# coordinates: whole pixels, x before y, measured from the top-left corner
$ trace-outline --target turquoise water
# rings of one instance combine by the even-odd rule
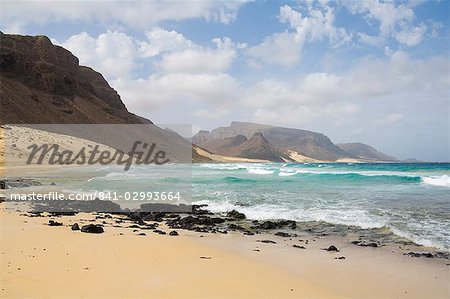
[[[450,164],[366,164],[324,163],[320,164],[296,163],[264,163],[252,164],[231,163],[219,164],[171,165],[167,168],[153,167],[133,167],[125,173],[120,167],[107,166],[96,169],[67,170],[67,180],[62,180],[65,174],[55,176],[62,178],[55,186],[45,186],[45,188],[62,186],[67,193],[87,193],[96,191],[121,193],[139,191],[181,191],[181,202],[188,203],[207,204],[212,212],[224,212],[235,209],[245,214],[248,218],[260,220],[273,219],[286,219],[304,222],[316,221],[368,229],[386,228],[393,233],[422,245],[431,246],[450,251]],[[149,201],[127,201],[122,198],[118,203],[124,207],[134,209]],[[80,171],[78,175],[74,177],[74,171]]]
[[[407,238],[419,244],[450,250],[450,163],[432,164],[395,164],[287,163],[231,164],[203,164],[193,165],[193,176],[192,181],[194,201],[199,204],[207,204],[212,212],[223,212],[235,209],[246,214],[249,219],[287,219],[299,221],[321,221],[333,224],[356,226],[363,228],[377,228],[386,227],[399,236]]]

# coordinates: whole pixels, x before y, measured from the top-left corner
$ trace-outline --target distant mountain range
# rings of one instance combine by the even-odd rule
[[[88,67],[79,65],[79,60],[69,51],[59,46],[53,45],[47,36],[31,36],[11,35],[0,33],[0,70],[1,74],[0,87],[0,123],[5,124],[153,124],[149,120],[129,112],[116,91],[111,87],[101,74]],[[272,161],[276,162],[293,161],[304,162],[327,161],[361,161],[365,162],[380,161],[398,161],[394,157],[386,155],[367,145],[356,143],[335,145],[326,135],[309,131],[243,122],[234,122],[228,127],[221,127],[210,132],[202,130],[192,138],[192,161],[197,162],[251,162]],[[174,132],[155,127],[149,134],[156,140],[167,142],[175,148],[180,149],[191,148],[190,142]],[[81,137],[79,132],[71,132],[79,138],[96,139],[86,130]]]
[[[389,156],[378,151],[371,146],[359,143],[352,143],[335,145],[326,135],[318,133],[304,130],[271,126],[245,122],[232,122],[229,127],[221,127],[210,131],[201,131],[192,138],[192,142],[202,148],[212,153],[229,156],[234,156],[243,158],[267,160],[276,162],[291,161],[302,162],[341,161],[368,162],[381,161],[390,162],[397,161],[396,157]]]
[[[398,159],[392,156],[387,155],[383,153],[368,145],[361,143],[344,143],[342,144],[337,144],[341,149],[355,157],[362,159],[380,161],[397,161]]]

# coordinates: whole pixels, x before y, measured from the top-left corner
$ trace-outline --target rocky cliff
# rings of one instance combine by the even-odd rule
[[[79,65],[79,60],[69,51],[63,48],[52,44],[49,38],[42,36],[25,36],[4,34],[0,32],[0,88],[1,92],[0,101],[0,123],[86,123],[151,123],[150,121],[129,112],[118,94],[107,82],[101,74],[88,67]]]

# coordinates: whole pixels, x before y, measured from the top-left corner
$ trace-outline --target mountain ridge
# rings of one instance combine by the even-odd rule
[[[324,134],[311,131],[291,128],[279,127],[268,125],[246,122],[233,121],[228,127],[220,127],[210,131],[202,130],[192,137],[192,143],[216,154],[243,157],[248,158],[251,156],[249,151],[243,151],[239,148],[243,145],[232,145],[236,142],[236,138],[240,139],[242,142],[258,133],[267,142],[261,148],[257,149],[253,145],[253,151],[262,153],[264,149],[270,148],[271,155],[265,157],[261,155],[255,157],[259,159],[268,159],[275,162],[286,161],[309,162],[343,162],[347,161],[358,162],[389,161],[398,161],[395,157],[389,156],[378,151],[371,146],[365,145],[365,155],[360,155],[344,149],[335,144]]]
[[[337,144],[340,148],[358,158],[363,159],[381,161],[391,162],[398,161],[398,158],[383,153],[371,146],[363,143],[357,142],[352,143],[341,143]]]

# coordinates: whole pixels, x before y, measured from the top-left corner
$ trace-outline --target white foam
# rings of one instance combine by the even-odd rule
[[[288,172],[282,171],[277,175],[282,176],[292,176],[296,174],[298,173],[296,171],[292,172]]]
[[[337,224],[351,226],[356,226],[365,229],[376,228],[380,228],[386,225],[386,221],[380,217],[369,215],[368,211],[362,210],[348,210],[326,209],[309,209],[300,211],[300,221],[320,221],[333,224]]]
[[[215,170],[231,170],[248,169],[248,166],[244,164],[236,163],[232,163],[214,164],[209,164],[205,163],[207,164],[200,164],[200,167],[207,168]]]
[[[385,171],[343,171],[345,170],[330,171],[314,169],[299,169],[297,170],[290,170],[288,171],[284,170],[280,171],[279,176],[291,176],[297,174],[308,174],[325,175],[323,174],[332,175],[357,175],[371,177],[385,176],[408,177],[414,178],[415,177],[420,177],[420,174],[416,173],[393,172]]]
[[[309,209],[305,210],[301,209],[294,209],[272,204],[261,204],[250,206],[244,206],[236,205],[228,201],[217,201],[203,200],[193,203],[196,204],[206,204],[208,205],[207,209],[214,213],[221,213],[231,211],[233,209],[245,214],[248,219],[257,220],[284,219],[298,221],[320,221],[335,224],[358,226],[364,229],[373,228],[380,228],[386,225],[386,221],[380,217],[375,217],[362,210],[352,210],[354,211],[330,209],[326,210],[320,209]]]
[[[445,246],[444,245],[434,241],[425,238],[421,238],[413,234],[409,233],[407,233],[394,227],[390,227],[390,230],[396,235],[407,239],[412,241],[416,244],[425,246],[430,247],[435,247],[441,249],[446,250]]]
[[[269,170],[258,168],[250,168],[249,170],[248,168],[248,173],[262,175],[272,174],[275,171],[273,170]]]
[[[435,186],[446,187],[450,187],[450,176],[446,175],[443,175],[439,176],[434,176],[422,177],[422,182],[425,184]]]
[[[201,200],[199,201],[193,202],[193,204],[200,205],[204,205],[204,204],[208,205],[208,210],[213,213],[221,213],[233,210],[233,209],[237,209],[237,206],[227,201],[215,201],[205,200]]]

